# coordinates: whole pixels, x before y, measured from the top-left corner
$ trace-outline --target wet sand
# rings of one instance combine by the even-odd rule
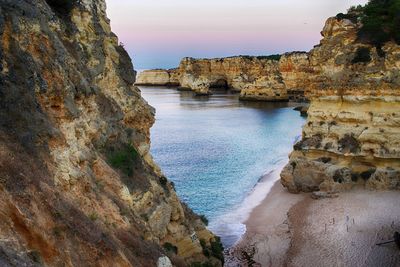
[[[314,200],[309,194],[289,194],[281,185],[278,180],[262,203],[253,210],[245,223],[247,228],[245,235],[228,253],[226,266],[400,266],[400,251],[394,243],[383,246],[375,246],[379,241],[392,239],[394,231],[400,231],[400,193],[395,191],[378,192],[361,189],[340,193],[338,198]]]

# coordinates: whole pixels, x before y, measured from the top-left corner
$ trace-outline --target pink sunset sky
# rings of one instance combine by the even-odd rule
[[[200,1],[186,0],[107,0],[107,10],[113,29],[133,59],[135,69],[170,68],[178,66],[180,59],[187,56],[196,57],[222,57],[236,55],[266,55],[294,51],[308,51],[321,40],[320,32],[327,18],[341,12],[345,12],[351,5],[365,4],[368,0],[218,0],[204,0]]]

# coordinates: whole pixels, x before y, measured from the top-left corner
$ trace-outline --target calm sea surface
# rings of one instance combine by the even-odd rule
[[[223,243],[227,247],[233,245],[245,231],[245,226],[241,223],[246,219],[245,215],[266,195],[273,182],[261,183],[260,178],[267,173],[277,169],[285,163],[296,139],[300,135],[304,119],[286,103],[244,103],[238,101],[238,96],[224,93],[218,93],[208,97],[194,97],[191,92],[179,92],[173,89],[168,89],[160,87],[140,87],[144,98],[156,109],[156,122],[151,131],[152,151],[154,158],[168,178],[174,182],[179,196],[185,202],[197,213],[206,215],[210,222],[208,227],[222,238]],[[251,196],[259,184],[270,187],[257,197],[253,200]]]

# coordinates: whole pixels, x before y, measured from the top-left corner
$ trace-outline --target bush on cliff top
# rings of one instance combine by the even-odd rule
[[[272,54],[274,55],[257,56],[243,55],[228,57],[226,58],[234,58],[241,57],[250,60],[257,59],[261,60],[265,59],[268,60],[272,60],[279,61],[282,55],[278,54]]]
[[[346,14],[340,13],[335,16],[339,20],[346,19],[350,20],[354,23],[356,23],[360,20],[362,22],[362,26],[358,33],[358,40],[361,42],[373,45],[380,49],[387,41],[394,41],[398,44],[400,44],[400,0],[371,0],[364,6],[359,5],[351,7]]]
[[[61,15],[66,15],[70,13],[76,1],[74,0],[46,0],[47,4],[53,9],[53,11]]]
[[[282,55],[278,54],[273,54],[275,55],[261,56],[257,56],[258,59],[267,59],[272,60],[279,61]]]
[[[353,22],[353,23],[357,23],[358,22],[358,18],[362,15],[364,6],[359,5],[357,6],[353,6],[349,8],[347,14],[340,13],[336,15],[336,17],[339,21],[345,19],[347,19]]]
[[[204,215],[199,215],[200,218],[203,223],[204,223],[207,227],[209,222],[206,216]]]
[[[370,0],[368,4],[363,7],[363,14],[361,20],[363,25],[358,33],[358,37],[360,41],[374,45],[379,48],[385,43],[389,41],[394,41],[398,44],[400,44],[400,0]]]

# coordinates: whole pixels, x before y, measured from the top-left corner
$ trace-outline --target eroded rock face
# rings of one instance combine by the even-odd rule
[[[158,86],[178,86],[180,85],[179,80],[177,69],[164,70],[160,69],[157,69],[153,70],[146,70],[138,74],[135,84],[136,85],[153,86],[151,85]]]
[[[313,73],[308,57],[308,53],[304,52],[294,52],[283,54],[280,60],[273,60],[267,57],[257,57],[241,56],[225,58],[211,59],[204,59],[184,58],[181,62],[179,68],[171,70],[151,70],[140,73],[138,77],[137,85],[179,85],[181,90],[189,90],[193,91],[198,95],[206,95],[211,94],[211,88],[218,88],[229,89],[236,92],[240,92],[240,99],[245,100],[268,101],[285,101],[306,102],[307,100],[305,92],[309,81],[308,76]]]
[[[180,202],[171,184],[162,174],[149,153],[150,142],[149,130],[154,121],[154,110],[141,98],[139,89],[131,85],[135,82],[135,74],[129,57],[110,28],[104,0],[81,1],[43,0],[0,0],[0,216],[0,265],[56,266],[155,266],[165,254],[174,262],[209,261],[220,265],[218,260],[204,257],[199,240],[204,238],[209,245],[214,238],[197,216]],[[177,247],[177,256],[161,248],[166,241]],[[164,257],[163,266],[169,262]],[[194,233],[199,238],[192,239]]]
[[[272,75],[272,71],[268,76],[263,76],[257,79],[251,84],[245,85],[243,90],[241,90],[240,97],[241,100],[249,100],[277,102],[282,101],[289,101],[288,96],[286,88],[279,73],[280,72],[275,72],[275,75]]]
[[[278,62],[263,58],[239,56],[237,57],[214,59],[204,59],[184,58],[181,62],[179,67],[176,73],[182,90],[186,89],[194,91],[198,95],[206,95],[211,94],[211,88],[217,88],[228,89],[242,93],[241,98],[245,99],[260,100],[270,100],[274,101],[287,100],[287,95],[280,76],[278,66]]]
[[[181,62],[179,67],[180,81],[181,87],[188,88],[203,94],[207,92],[210,93],[210,88],[222,88],[229,89],[240,92],[243,99],[273,100],[279,100],[287,98],[286,92],[281,79],[278,67],[278,61],[268,59],[259,57],[253,57],[239,56],[235,57],[214,59],[204,59],[184,58]]]
[[[293,192],[322,190],[331,191],[349,189],[358,184],[373,189],[400,189],[400,63],[400,46],[390,42],[379,51],[374,47],[357,42],[357,32],[360,26],[345,19],[329,18],[322,33],[324,37],[320,44],[309,53],[308,59],[310,63],[307,94],[311,99],[307,122],[303,129],[303,137],[290,157],[290,161],[281,174],[283,185]],[[360,57],[360,51],[369,55]]]
[[[313,70],[310,66],[309,57],[307,52],[290,52],[282,55],[279,62],[279,70],[290,100],[296,102],[307,102],[308,100],[306,97],[306,91],[309,86],[309,76],[313,74]]]

